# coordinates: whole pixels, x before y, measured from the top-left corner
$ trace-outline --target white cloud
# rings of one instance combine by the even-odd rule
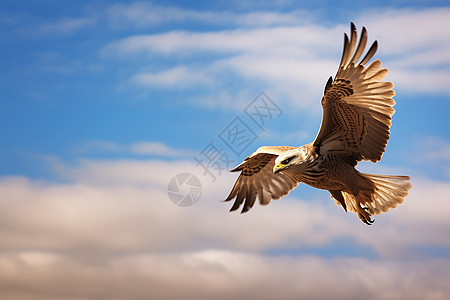
[[[190,21],[197,21],[210,23],[223,22],[231,17],[230,13],[225,12],[205,11],[204,12],[186,9],[182,9],[177,7],[161,6],[154,3],[142,2],[136,2],[129,4],[116,4],[109,7],[106,11],[108,17],[111,23],[115,26],[124,26],[124,24],[131,26],[141,27],[152,26],[163,24]]]
[[[450,176],[450,140],[442,137],[429,135],[430,136],[419,135],[415,137],[413,144],[413,150],[407,156],[407,161],[411,164],[425,170],[431,171],[435,178],[440,175]],[[435,120],[436,126],[445,127],[445,125]]]
[[[194,59],[197,55],[206,56],[202,63],[198,62],[195,66],[178,65],[156,73],[141,72],[132,76],[132,81],[147,86],[159,88],[167,88],[204,85],[213,86],[223,94],[227,88],[227,82],[231,80],[238,80],[241,76],[245,82],[249,81],[263,83],[266,90],[271,90],[281,98],[287,98],[289,102],[297,107],[303,107],[319,101],[327,77],[334,72],[339,53],[338,49],[332,53],[319,49],[326,49],[331,41],[342,35],[343,27],[329,30],[318,26],[295,27],[297,28],[283,27],[260,29],[249,29],[229,30],[217,32],[198,33],[182,31],[176,31],[160,34],[141,36],[134,36],[109,44],[103,49],[102,53],[110,57],[120,57],[125,58],[129,55],[144,55],[144,60],[153,58],[157,55]],[[209,106],[221,106],[215,95]],[[209,54],[219,55],[215,60],[207,59]],[[335,53],[335,59],[328,58]],[[236,100],[230,105],[236,107]]]
[[[296,299],[300,298],[317,299],[439,299],[445,299],[449,292],[448,281],[450,266],[448,260],[430,259],[410,263],[403,261],[384,261],[346,258],[326,259],[314,256],[294,257],[272,257],[229,251],[207,250],[196,252],[173,254],[155,253],[117,256],[97,263],[81,258],[75,259],[69,255],[48,254],[39,252],[1,253],[0,258],[0,265],[4,271],[0,274],[1,297],[18,300],[29,299],[145,299],[150,295],[156,299],[234,299],[238,298],[253,299]]]
[[[4,179],[1,184],[2,206],[0,219],[13,221],[18,225],[25,216],[28,221],[18,227],[24,229],[27,223],[31,231],[43,224],[43,231],[53,227],[45,241],[60,230],[63,237],[66,226],[57,226],[59,221],[71,223],[84,216],[89,235],[103,235],[103,230],[113,230],[116,223],[129,224],[119,231],[137,237],[142,231],[134,232],[135,221],[144,223],[149,240],[142,242],[152,249],[156,248],[170,251],[174,246],[188,249],[202,247],[201,241],[212,247],[264,251],[276,248],[318,247],[332,244],[337,240],[350,238],[360,245],[370,247],[374,251],[388,257],[399,256],[402,252],[388,253],[391,246],[406,252],[411,252],[410,247],[421,245],[450,247],[449,241],[441,238],[450,225],[445,213],[450,206],[445,196],[450,192],[448,184],[421,179],[413,181],[413,188],[403,204],[396,209],[380,216],[368,235],[366,226],[362,226],[356,215],[351,213],[346,214],[330,200],[327,191],[317,191],[317,201],[299,201],[291,196],[275,202],[267,207],[256,207],[246,215],[226,213],[231,204],[219,203],[227,195],[237,174],[223,173],[214,184],[194,162],[185,161],[127,160],[82,160],[75,166],[68,166],[60,162],[53,163],[52,168],[62,179],[69,179],[71,183],[62,185],[41,183],[23,179]],[[171,204],[167,195],[167,186],[172,177],[181,172],[193,173],[200,179],[203,187],[202,200],[193,207],[184,211]],[[10,229],[3,232],[3,237],[7,236],[16,238],[20,235],[11,230],[11,226],[5,226]],[[161,225],[168,236],[159,240],[159,232]],[[118,233],[115,237],[108,237],[109,242],[116,240],[121,241]],[[294,195],[302,195],[302,184]],[[40,215],[48,211],[53,212],[45,218]],[[173,239],[169,236],[184,236],[179,239]],[[432,203],[422,200],[427,198],[433,199]],[[182,224],[191,224],[187,228]],[[9,239],[3,238],[4,244]],[[97,223],[92,227],[91,221]]]
[[[306,11],[296,10],[284,13],[264,11],[260,11],[238,14],[228,11],[220,11],[194,10],[170,6],[162,6],[154,3],[142,2],[135,2],[130,4],[116,4],[109,7],[106,11],[109,20],[113,26],[122,27],[125,25],[137,27],[151,27],[166,24],[170,24],[188,22],[192,22],[233,26],[268,26],[304,23],[312,17]]]
[[[324,52],[319,46],[324,46],[329,45],[328,39],[337,40],[336,33],[340,38],[345,27],[339,25],[339,28],[327,29],[323,27],[312,25],[307,25],[302,27],[284,27],[224,30],[215,32],[200,32],[178,31],[149,35],[138,35],[129,37],[109,44],[102,50],[107,54],[113,55],[118,54],[126,55],[140,53],[172,55],[185,54],[196,54],[200,52],[239,53],[286,54],[298,56],[301,55],[314,55],[317,51]],[[298,48],[301,46],[317,46],[314,48]]]
[[[135,142],[129,145],[121,144],[115,142],[109,141],[100,141],[88,141],[81,144],[74,148],[72,151],[77,154],[86,154],[95,152],[110,153],[116,153],[136,155],[149,155],[165,157],[182,157],[191,156],[195,154],[194,152],[189,150],[179,149],[172,147],[160,142],[151,141],[145,141]]]
[[[423,149],[419,149],[425,154],[421,157],[429,161],[449,162],[450,162],[450,141],[440,137],[423,137],[416,143]]]
[[[136,35],[110,43],[103,48],[102,53],[112,58],[140,57],[145,63],[158,57],[167,58],[176,58],[177,63],[167,66],[165,70],[154,73],[140,72],[132,76],[133,81],[155,88],[165,88],[193,86],[204,84],[220,89],[222,94],[227,92],[223,90],[235,85],[227,84],[227,80],[240,78],[250,84],[240,89],[249,89],[255,85],[263,86],[281,99],[285,99],[294,107],[317,107],[327,78],[335,73],[340,56],[343,33],[349,31],[347,24],[338,24],[332,27],[326,27],[316,24],[311,20],[295,23],[289,20],[285,23],[274,22],[265,27],[243,27],[209,32],[173,31],[148,35]],[[445,79],[450,76],[450,71],[447,66],[450,61],[450,42],[443,38],[450,24],[445,25],[450,19],[450,9],[442,9],[370,11],[359,16],[357,26],[366,26],[369,33],[369,42],[378,39],[380,47],[377,57],[383,59],[383,66],[390,70],[389,78],[402,93],[449,93],[449,86]],[[270,19],[283,20],[284,13],[268,13]],[[189,13],[180,9],[179,14],[186,17]],[[295,19],[301,12],[295,12],[289,15]],[[210,106],[219,106],[217,101],[211,101]],[[239,19],[242,15],[236,14],[229,18]],[[187,67],[192,61],[196,62],[195,66]]]
[[[51,299],[51,295],[58,295],[58,299],[69,299],[74,297],[139,299],[150,293],[157,298],[175,299],[183,296],[199,299],[242,297],[246,298],[271,299],[276,295],[286,299],[303,297],[360,299],[362,295],[370,295],[373,299],[407,297],[413,299],[433,297],[443,300],[448,293],[449,263],[446,257],[439,259],[425,253],[430,249],[450,249],[447,235],[450,225],[446,213],[450,208],[447,198],[450,188],[449,183],[418,179],[413,181],[413,188],[403,204],[394,210],[377,217],[374,225],[369,227],[361,223],[355,214],[345,212],[334,204],[326,191],[318,191],[313,200],[299,200],[294,197],[302,195],[303,185],[291,196],[272,203],[266,207],[257,206],[244,215],[227,212],[232,203],[221,203],[231,188],[236,174],[222,174],[214,184],[192,161],[83,160],[71,167],[62,163],[54,166],[62,179],[70,179],[67,183],[46,182],[17,177],[0,179],[0,238],[2,251],[0,255],[0,297],[16,299]],[[201,180],[203,191],[201,200],[190,208],[180,208],[171,203],[167,195],[167,184],[173,176],[182,172],[191,172]],[[345,254],[333,255],[333,245],[343,244],[358,253],[354,259]],[[331,252],[326,258],[309,254],[308,248]],[[299,250],[299,254],[274,256],[263,253],[274,251],[289,252]]]
[[[94,25],[98,21],[94,18],[85,17],[87,18],[67,18],[54,22],[41,25],[36,29],[43,34],[66,34],[71,33],[86,27]]]
[[[206,86],[211,84],[211,79],[204,74],[202,74],[196,70],[189,69],[184,66],[179,66],[172,69],[154,73],[141,73],[134,75],[131,79],[131,81],[143,86],[157,88],[172,88],[176,89],[189,87],[200,86]]]
[[[424,94],[427,93],[432,95],[435,94],[446,94],[450,93],[450,88],[447,78],[450,78],[450,70],[442,70],[429,68],[420,70],[412,69],[406,69],[392,68],[390,71],[390,78],[395,84],[397,89],[401,89],[405,93],[419,92]]]
[[[448,33],[447,29],[450,24],[450,8],[445,7],[433,8],[419,10],[415,9],[391,9],[370,11],[361,15],[358,19],[358,23],[364,24],[375,39],[378,39],[382,47],[379,52],[400,56],[400,58],[409,56],[415,54],[419,51],[435,51],[444,47],[450,46],[448,39],[443,38]],[[430,57],[427,59],[435,59],[435,57]]]
[[[103,185],[116,184],[135,184],[147,186],[156,184],[159,187],[166,187],[172,177],[178,173],[185,172],[195,172],[195,167],[188,161],[184,161],[168,162],[160,160],[134,160],[130,159],[110,160],[102,159],[104,160],[80,159],[76,167],[71,167],[64,164],[58,160],[51,161],[50,168],[62,178],[69,179],[76,182],[89,183],[94,183]]]
[[[146,155],[144,154],[153,155],[157,155],[169,157],[175,157],[186,156],[192,154],[192,152],[184,150],[177,149],[171,148],[164,144],[159,142],[136,142],[131,145],[131,149],[132,153]]]
[[[438,93],[448,94],[450,90],[445,78],[450,78],[450,71],[448,67],[450,60],[450,40],[443,37],[448,35],[448,30],[450,23],[450,8],[443,7],[419,10],[408,9],[376,11],[372,11],[359,17],[359,23],[364,24],[373,35],[380,42],[379,53],[386,57],[385,62],[390,70],[390,79],[394,81],[397,87],[405,92]]]

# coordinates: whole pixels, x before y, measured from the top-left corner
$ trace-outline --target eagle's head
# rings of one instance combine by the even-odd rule
[[[307,145],[287,151],[278,156],[275,160],[273,171],[276,175],[279,172],[289,169],[293,167],[300,168],[305,165],[306,162],[310,162],[313,158],[313,154]]]

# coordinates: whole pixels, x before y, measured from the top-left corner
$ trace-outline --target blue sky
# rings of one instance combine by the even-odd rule
[[[17,287],[0,293],[12,299],[49,299],[52,294],[60,299],[141,298],[150,293],[156,298],[178,298],[181,294],[198,299],[242,297],[268,299],[277,291],[287,299],[302,297],[359,299],[362,294],[374,298],[445,299],[450,272],[450,224],[447,217],[450,170],[450,85],[450,40],[448,36],[450,9],[446,1],[305,1],[172,1],[162,2],[50,1],[0,1],[0,87],[2,91],[0,106],[0,265],[11,272],[0,276],[0,286],[10,283]],[[386,153],[378,164],[362,163],[357,168],[379,174],[409,174],[414,187],[402,206],[378,217],[373,227],[364,227],[354,214],[346,214],[329,199],[328,193],[301,185],[287,197],[266,207],[256,207],[246,215],[228,214],[229,204],[223,203],[237,175],[215,170],[214,181],[194,161],[211,143],[229,158],[231,168],[261,145],[302,145],[315,139],[321,120],[320,100],[327,78],[335,73],[341,54],[344,31],[348,33],[351,21],[368,29],[369,41],[379,40],[377,57],[390,72],[387,79],[395,84],[397,105]],[[167,185],[174,175],[184,172],[194,173],[201,181],[203,190],[200,200],[190,208],[176,207],[167,197]],[[238,117],[257,137],[239,154],[232,152],[220,135]],[[263,92],[281,111],[260,127],[244,111]],[[85,280],[103,278],[100,291],[93,288],[82,291]],[[333,281],[333,276],[352,278],[355,288],[342,289],[343,280]],[[116,272],[138,279],[134,291]],[[381,291],[358,272],[374,277],[387,291]],[[331,287],[326,292],[315,282],[320,279]],[[418,270],[428,275],[427,280],[416,274]],[[404,274],[410,274],[402,282],[395,281]],[[208,288],[200,287],[196,282],[207,282]],[[172,290],[160,288],[173,282]],[[280,273],[274,282],[272,270]],[[35,284],[47,287],[38,291]],[[286,280],[291,285],[280,288]]]

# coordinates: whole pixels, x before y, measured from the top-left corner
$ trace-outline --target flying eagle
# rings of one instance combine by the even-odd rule
[[[394,97],[393,83],[382,81],[388,73],[388,69],[381,69],[381,62],[376,60],[366,66],[377,50],[377,40],[372,44],[364,57],[360,60],[367,41],[367,30],[363,27],[358,45],[355,25],[352,22],[350,40],[345,33],[343,53],[335,78],[330,77],[326,85],[321,102],[323,110],[322,123],[316,139],[311,143],[299,147],[279,146],[264,146],[259,148],[231,172],[242,171],[225,202],[236,198],[230,211],[235,211],[243,204],[242,212],[248,212],[258,198],[260,204],[267,205],[272,199],[276,200],[286,195],[302,181],[315,188],[328,190],[338,205],[358,215],[362,222],[369,225],[373,223],[371,216],[385,212],[401,203],[411,187],[409,176],[373,175],[359,172],[355,168],[358,162],[364,160],[375,163],[381,159],[388,141],[395,102]]]

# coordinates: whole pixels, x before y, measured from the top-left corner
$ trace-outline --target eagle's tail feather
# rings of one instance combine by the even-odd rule
[[[409,176],[376,175],[362,173],[358,172],[358,186],[359,192],[356,197],[350,193],[342,191],[343,196],[348,210],[357,213],[360,218],[364,223],[369,224],[373,222],[370,217],[375,214],[379,214],[395,207],[399,204],[403,202],[404,198],[408,195],[408,190],[412,187]]]

